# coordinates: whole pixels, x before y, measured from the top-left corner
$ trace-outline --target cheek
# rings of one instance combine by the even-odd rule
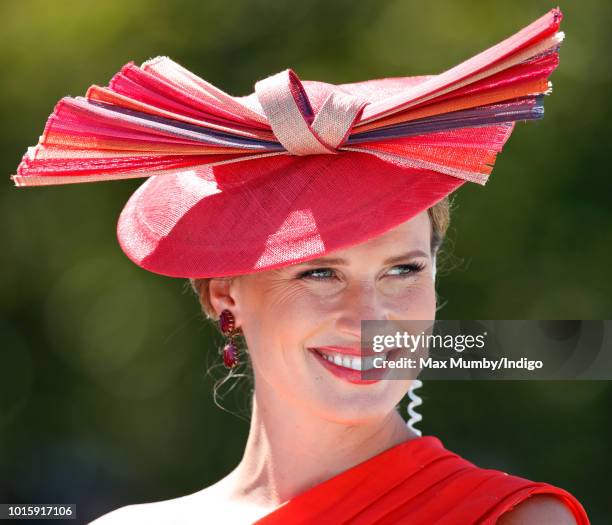
[[[246,340],[255,377],[255,383],[260,385],[259,391],[263,397],[271,391],[281,395],[286,399],[302,401],[313,399],[313,387],[317,380],[315,371],[322,375],[323,370],[317,370],[318,364],[309,361],[312,357],[305,348],[306,343],[322,331],[322,327],[329,317],[321,305],[321,298],[305,291],[289,287],[274,294],[268,293],[260,304],[260,308],[249,313],[249,326],[245,328]]]
[[[257,321],[265,326],[268,332],[272,331],[285,339],[292,333],[297,336],[303,335],[303,331],[317,321],[321,316],[322,307],[324,303],[321,298],[302,286],[290,284],[262,296],[262,304],[266,304],[265,308],[257,312]]]
[[[387,307],[396,319],[413,319],[432,320],[435,318],[436,308],[435,286],[433,281],[425,276],[417,281],[408,285],[399,285],[386,296],[388,302]]]
[[[271,283],[250,296],[245,314],[245,332],[252,359],[256,363],[269,363],[274,360],[278,361],[278,356],[284,351],[294,351],[320,323],[322,316],[321,299],[301,287],[285,283],[284,285]]]

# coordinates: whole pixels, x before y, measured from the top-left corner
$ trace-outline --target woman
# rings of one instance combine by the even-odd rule
[[[585,524],[589,521],[579,501],[561,488],[478,467],[444,448],[438,437],[421,435],[405,423],[395,408],[405,392],[416,386],[411,380],[363,380],[359,371],[366,367],[359,357],[362,320],[435,319],[435,263],[449,220],[448,195],[467,181],[485,184],[494,160],[517,122],[542,116],[541,95],[549,90],[548,77],[557,65],[561,11],[553,10],[507,40],[439,76],[376,80],[338,86],[316,82],[301,82],[290,69],[258,82],[250,97],[231,97],[162,56],[137,67],[129,63],[104,89],[92,85],[85,99],[63,99],[49,120],[39,146],[28,153],[13,180],[20,186],[151,176],[131,197],[119,219],[118,236],[122,249],[139,266],[155,273],[191,279],[206,315],[217,320],[228,339],[223,358],[228,369],[247,359],[252,363],[255,384],[250,432],[242,461],[227,477],[200,492],[173,500],[123,507],[100,518],[96,523],[394,524],[399,523],[494,524]],[[238,355],[233,336],[243,333],[246,348]]]
[[[480,469],[444,448],[435,436],[421,437],[406,425],[395,408],[411,384],[411,380],[383,380],[363,384],[348,366],[325,363],[320,354],[345,356],[360,352],[361,319],[435,319],[435,258],[448,224],[449,210],[447,198],[410,220],[362,244],[334,252],[324,258],[274,270],[229,278],[193,280],[206,314],[217,319],[223,311],[233,312],[236,327],[243,332],[255,382],[250,432],[242,461],[230,474],[216,484],[194,494],[171,500],[125,507],[97,519],[94,524],[135,523],[256,523],[260,524],[305,523],[435,523],[564,524],[587,523],[573,518],[587,519],[577,501],[566,492],[543,483],[535,483],[497,471]]]

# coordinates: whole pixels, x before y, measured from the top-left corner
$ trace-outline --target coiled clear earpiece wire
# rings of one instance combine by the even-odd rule
[[[419,436],[422,436],[422,431],[413,426],[423,420],[423,416],[414,409],[423,404],[422,398],[413,391],[423,386],[423,382],[420,380],[415,378],[407,394],[410,400],[407,406],[407,410],[409,418],[406,424],[413,432]],[[435,285],[436,269],[437,271],[436,262],[436,255],[434,254],[432,262],[432,277]]]
[[[422,436],[422,431],[413,426],[423,420],[423,416],[414,409],[423,404],[422,398],[413,391],[423,386],[423,382],[420,380],[415,378],[407,394],[410,400],[407,406],[407,410],[409,418],[406,424],[412,431],[419,436]],[[434,254],[432,262],[432,277],[435,285],[435,280],[437,268],[436,261],[436,255]]]
[[[423,402],[421,397],[414,393],[415,390],[423,386],[423,382],[418,379],[414,379],[410,389],[407,394],[410,400],[410,401],[407,407],[407,411],[409,416],[409,420],[407,422],[407,426],[414,432],[419,436],[423,436],[421,430],[415,428],[414,425],[419,422],[423,419],[421,415],[414,409],[419,406],[423,404]]]

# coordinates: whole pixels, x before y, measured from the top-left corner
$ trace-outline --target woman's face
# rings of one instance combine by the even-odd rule
[[[426,211],[402,225],[362,244],[331,253],[320,259],[283,268],[239,277],[230,284],[237,324],[244,332],[255,375],[255,385],[258,395],[280,395],[284,399],[329,420],[347,423],[355,423],[388,415],[409,388],[411,381],[397,379],[366,383],[353,382],[355,375],[330,366],[314,349],[322,349],[334,355],[329,346],[358,351],[361,347],[361,320],[434,319],[436,307],[432,257],[430,251],[431,224]]]

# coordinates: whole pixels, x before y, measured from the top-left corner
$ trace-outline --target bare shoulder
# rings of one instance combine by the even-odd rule
[[[206,516],[206,524],[215,524],[232,525],[255,521],[267,513],[269,509],[239,504],[228,497],[227,489],[229,476],[216,483],[197,492],[183,496],[171,499],[125,506],[103,515],[90,523],[90,525],[166,525],[170,523],[174,525],[202,525],[202,516]]]
[[[568,507],[558,498],[554,496],[545,494],[536,494],[521,502],[510,511],[502,515],[496,525],[576,525],[576,521]]]
[[[185,519],[185,509],[180,506],[173,500],[163,501],[130,505],[119,508],[103,515],[90,523],[93,525],[124,525],[145,523],[149,525],[154,525],[172,523],[188,523]]]
[[[155,513],[150,509],[156,503],[145,503],[125,506],[112,511],[105,514],[91,522],[92,525],[121,525],[131,523],[141,523],[145,521],[149,522],[148,518]]]
[[[207,490],[197,493],[177,498],[147,503],[128,505],[117,509],[103,515],[90,523],[90,525],[132,525],[137,524],[158,525],[172,523],[184,525],[190,525],[201,520],[206,503]]]

